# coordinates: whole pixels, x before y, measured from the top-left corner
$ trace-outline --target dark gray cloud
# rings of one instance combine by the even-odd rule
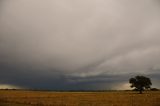
[[[47,0],[43,1],[35,0],[34,1],[30,0],[1,0],[0,3],[0,78],[0,84],[16,85],[17,86],[27,88],[52,89],[117,89],[116,85],[126,86],[130,77],[140,74],[150,76],[153,80],[155,86],[160,87],[158,84],[160,73],[160,35],[160,5],[158,0],[139,0],[135,1],[121,0],[87,0],[83,1],[65,0],[57,1],[59,0]]]

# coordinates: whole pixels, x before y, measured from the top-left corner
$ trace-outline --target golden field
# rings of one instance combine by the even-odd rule
[[[142,94],[138,94],[138,92],[132,91],[119,91],[99,92],[61,92],[41,91],[32,91],[14,90],[0,90],[0,106],[160,106],[160,91],[146,91]]]

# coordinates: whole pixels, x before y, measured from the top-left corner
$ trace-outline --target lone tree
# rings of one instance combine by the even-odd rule
[[[133,87],[137,90],[138,90],[141,95],[143,90],[144,92],[144,89],[149,89],[152,84],[150,78],[148,78],[144,76],[137,76],[133,78],[131,78],[129,79],[129,83],[131,83],[131,88],[133,88]]]

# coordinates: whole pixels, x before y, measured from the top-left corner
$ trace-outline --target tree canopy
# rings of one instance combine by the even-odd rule
[[[131,82],[131,88],[135,88],[137,90],[141,93],[143,93],[141,92],[145,90],[143,89],[149,89],[152,84],[150,78],[143,76],[135,76],[134,78],[130,78],[129,81],[130,84]]]

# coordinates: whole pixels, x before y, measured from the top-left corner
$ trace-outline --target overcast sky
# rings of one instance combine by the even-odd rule
[[[153,83],[153,87],[160,87],[160,7],[160,0],[0,0],[0,88],[8,87],[13,88],[49,89],[61,89],[59,90],[71,89],[129,89],[129,85],[128,82],[129,78],[139,75],[144,75],[150,77]]]

